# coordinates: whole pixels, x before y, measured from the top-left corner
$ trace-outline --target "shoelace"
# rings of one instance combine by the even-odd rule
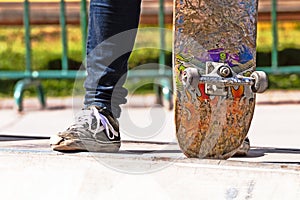
[[[69,128],[72,129],[80,127],[84,127],[85,124],[88,124],[89,128],[88,128],[93,134],[94,132],[94,138],[96,138],[96,134],[100,132],[105,131],[106,134],[109,139],[112,140],[116,137],[118,136],[118,132],[114,130],[114,129],[110,123],[109,122],[109,121],[103,114],[99,113],[98,109],[94,107],[91,107],[90,110],[83,110],[75,117],[76,123]],[[96,128],[94,129],[92,129],[93,121],[94,116],[96,119]],[[111,132],[112,134],[109,133]]]

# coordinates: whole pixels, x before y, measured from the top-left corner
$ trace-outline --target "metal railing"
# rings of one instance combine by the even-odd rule
[[[61,70],[48,70],[34,71],[32,70],[31,53],[32,52],[31,45],[30,8],[30,4],[29,0],[24,0],[23,5],[24,12],[23,21],[25,32],[24,36],[25,40],[25,67],[24,71],[0,71],[0,79],[13,79],[20,80],[15,84],[14,95],[14,99],[20,112],[23,108],[23,96],[26,89],[30,87],[35,87],[37,91],[37,95],[43,108],[46,106],[46,101],[44,91],[40,79],[63,79],[86,78],[86,71],[70,70],[68,64],[68,43],[66,17],[66,8],[64,0],[60,0],[60,14],[59,18],[61,33],[61,43],[62,47],[61,64]],[[171,95],[172,81],[171,77],[172,72],[170,70],[166,70],[165,65],[165,55],[164,51],[165,39],[164,29],[160,29],[160,39],[159,70],[147,70],[147,73],[140,70],[134,70],[128,73],[128,78],[137,77],[145,77],[160,78],[159,83],[156,89],[157,94],[159,98],[157,99],[165,98],[171,102]],[[82,59],[85,60],[86,53],[87,21],[87,5],[86,0],[80,0],[80,22],[82,38]],[[164,28],[164,0],[160,0],[159,13],[159,26]],[[161,99],[157,101],[163,102]]]
[[[272,1],[271,14],[272,35],[272,42],[271,61],[271,66],[258,67],[257,70],[261,70],[264,71],[269,74],[286,74],[295,73],[299,74],[300,72],[300,66],[294,65],[296,66],[279,66],[278,61],[278,46],[279,40],[278,33],[278,29],[277,22],[278,24],[277,15],[277,0],[270,0]]]
[[[42,79],[72,79],[76,77],[84,77],[86,76],[84,71],[70,70],[68,68],[68,50],[67,37],[65,8],[65,4],[64,0],[60,0],[60,20],[61,34],[62,50],[61,63],[62,67],[61,70],[53,70],[33,71],[32,68],[31,30],[30,23],[30,3],[28,0],[24,0],[24,12],[23,21],[25,32],[24,31],[25,45],[25,71],[1,71],[0,76],[1,79],[15,79],[20,80],[15,84],[14,94],[14,98],[20,112],[23,108],[23,95],[25,90],[30,87],[36,87],[38,96],[42,107],[46,107],[46,103],[44,91],[42,85],[39,80]],[[81,1],[80,17],[80,21],[82,38],[82,45],[83,59],[85,56],[85,44],[86,38],[87,18],[87,14],[86,1]]]
[[[31,67],[32,63],[31,62],[30,17],[30,3],[28,0],[24,0],[24,12],[23,21],[25,32],[24,36],[25,38],[25,67],[24,71],[0,71],[0,79],[14,79],[19,80],[16,84],[14,91],[14,98],[19,110],[23,109],[22,103],[24,91],[29,87],[36,87],[38,96],[43,107],[47,106],[46,105],[45,95],[41,84],[39,80],[42,79],[67,79],[82,78],[86,77],[86,71],[70,70],[68,64],[68,42],[66,27],[67,27],[66,20],[66,9],[64,0],[60,0],[60,16],[61,40],[62,47],[61,64],[61,70],[51,70],[33,71]],[[169,101],[170,105],[172,105],[172,96],[171,92],[172,88],[172,72],[165,67],[165,36],[164,29],[165,25],[164,10],[164,0],[159,0],[158,24],[160,28],[160,39],[159,70],[147,70],[147,73],[137,70],[130,71],[128,74],[128,78],[135,77],[146,77],[159,78],[160,82],[158,87],[156,89],[157,94],[161,102],[163,98]],[[296,73],[300,73],[300,66],[278,66],[278,38],[277,15],[277,0],[271,0],[272,2],[271,16],[272,30],[272,55],[271,66],[258,67],[257,70],[262,70],[270,74]],[[82,38],[82,59],[85,59],[86,36],[87,24],[87,5],[86,0],[80,0],[80,22]]]

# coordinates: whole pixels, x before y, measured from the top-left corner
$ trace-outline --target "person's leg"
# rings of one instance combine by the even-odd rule
[[[70,126],[67,130],[51,137],[50,144],[53,150],[64,151],[90,151],[113,152],[118,151],[120,147],[120,142],[119,125],[117,119],[120,114],[120,110],[119,105],[126,102],[125,97],[127,94],[127,90],[123,88],[123,83],[125,82],[127,70],[127,62],[133,47],[139,20],[141,0],[91,0],[90,5],[89,25],[88,30],[87,51],[86,66],[88,74],[84,86],[86,90],[85,99],[85,108],[77,115],[74,125]]]
[[[140,0],[131,0],[127,1],[121,0],[92,0],[90,4],[90,10],[88,34],[87,45],[87,56],[86,63],[88,75],[84,85],[86,91],[85,100],[85,106],[96,105],[96,106],[105,107],[109,110],[112,111],[115,117],[119,117],[120,113],[119,105],[126,102],[125,97],[127,94],[127,90],[123,88],[123,83],[125,82],[127,69],[127,62],[133,47],[140,16]]]

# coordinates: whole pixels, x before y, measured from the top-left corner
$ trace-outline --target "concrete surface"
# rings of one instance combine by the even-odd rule
[[[299,119],[300,107],[298,103],[299,93],[270,92],[258,97],[257,106],[249,135],[252,147],[247,157],[235,157],[225,161],[188,159],[181,153],[177,145],[174,131],[173,112],[154,106],[152,97],[141,98],[134,98],[128,105],[123,107],[123,112],[120,120],[123,143],[121,151],[116,154],[86,153],[79,153],[71,154],[54,152],[50,150],[47,137],[57,132],[65,129],[72,123],[75,112],[70,105],[70,99],[53,99],[48,101],[48,109],[40,110],[38,104],[33,100],[25,102],[25,111],[21,114],[12,109],[11,100],[1,100],[0,121],[0,179],[0,199],[196,199],[300,199],[300,126]],[[37,138],[27,138],[5,137],[10,135],[33,136]],[[137,143],[131,141],[144,141]]]
[[[59,154],[39,152],[6,152],[0,151],[0,157],[2,161],[0,165],[1,175],[1,199],[150,199],[255,199],[300,199],[299,168],[288,167],[284,168],[266,164],[244,163],[233,161],[226,161],[186,159],[168,160],[142,156],[118,154],[104,154],[92,155],[87,153],[63,155]],[[144,173],[135,174],[131,173],[132,168],[139,170],[144,170]]]

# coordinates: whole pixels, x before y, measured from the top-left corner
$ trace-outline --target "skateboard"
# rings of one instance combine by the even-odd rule
[[[175,0],[174,7],[174,39],[173,44],[174,82],[176,90],[175,98],[175,114],[176,134],[179,145],[183,153],[188,157],[226,159],[234,155],[242,144],[247,135],[253,116],[255,105],[255,93],[262,93],[268,88],[268,82],[266,74],[260,71],[255,71],[256,65],[256,33],[258,0]]]

